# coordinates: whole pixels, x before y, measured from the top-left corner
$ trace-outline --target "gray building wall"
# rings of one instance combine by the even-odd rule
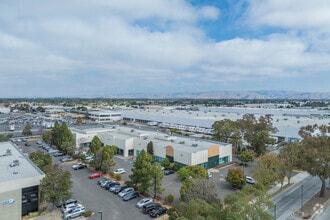
[[[3,220],[21,220],[22,217],[21,216],[22,205],[21,200],[22,195],[21,194],[21,189],[16,189],[18,190],[8,191],[0,193],[0,200],[1,204],[0,209],[0,219]],[[12,203],[8,203],[9,200],[13,201]]]

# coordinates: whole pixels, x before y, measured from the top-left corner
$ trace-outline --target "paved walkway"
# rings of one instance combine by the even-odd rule
[[[310,175],[306,172],[301,172],[295,175],[296,176],[291,177],[290,183],[292,184],[289,188],[293,187],[296,184],[300,182],[304,179]],[[279,184],[281,183],[277,184],[271,188],[271,189],[266,192],[270,195],[271,195],[281,189],[281,184]],[[287,185],[288,183],[288,181],[284,181],[283,186],[283,187]]]

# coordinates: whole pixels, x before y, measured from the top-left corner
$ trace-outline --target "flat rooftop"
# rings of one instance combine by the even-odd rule
[[[18,180],[34,178],[42,178],[45,174],[26,157],[20,150],[15,147],[13,143],[9,142],[0,142],[0,183],[11,182]],[[11,167],[10,165],[14,160],[18,160],[19,164],[20,165]]]
[[[176,149],[185,152],[191,153],[203,150],[207,150],[211,145],[217,145],[223,147],[230,145],[229,143],[217,142],[219,141],[204,140],[199,138],[185,137],[173,135],[166,134],[166,133],[148,130],[142,130],[134,128],[123,126],[118,126],[110,132],[103,132],[98,134],[101,140],[106,140],[110,136],[115,136],[122,140],[126,140],[130,138],[142,139],[147,141],[151,141],[155,144],[164,146],[171,145]]]

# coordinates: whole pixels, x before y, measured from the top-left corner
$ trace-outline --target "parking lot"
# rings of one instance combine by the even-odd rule
[[[152,219],[147,215],[143,215],[141,211],[134,206],[143,197],[136,198],[132,200],[125,202],[116,195],[100,187],[97,183],[97,179],[90,179],[87,177],[95,171],[88,168],[77,170],[72,169],[72,165],[78,161],[72,161],[63,163],[59,162],[61,157],[53,157],[53,163],[61,164],[62,168],[71,172],[72,174],[73,188],[72,186],[73,197],[78,199],[79,203],[83,204],[86,208],[86,210],[91,209],[95,214],[89,219],[100,219],[100,215],[99,211],[102,212],[102,219],[137,219],[135,220],[143,219]],[[214,181],[217,186],[218,192],[218,196],[222,202],[225,196],[234,192],[235,190],[225,180],[225,176],[227,175],[228,169],[237,167],[240,165],[233,165],[219,169],[211,169],[212,176],[208,181]],[[176,173],[170,175],[165,175],[163,181],[164,192],[160,196],[162,199],[169,194],[174,194],[175,203],[179,201],[180,194],[179,192],[181,185]],[[131,173],[131,169],[133,165],[133,158],[124,158],[115,156],[114,159],[116,164],[112,169],[123,168],[127,171],[122,176],[123,181],[129,180],[129,176]],[[21,150],[25,155],[37,150],[41,150],[43,149],[37,146],[36,141],[28,141],[32,145],[27,147],[23,141],[16,143]],[[243,168],[247,175],[251,175],[253,169],[253,165],[251,165]],[[153,191],[151,191],[149,195],[153,196]]]
[[[87,177],[95,171],[88,168],[85,169],[75,170],[72,169],[72,164],[76,163],[76,161],[61,163],[59,158],[53,157],[53,163],[61,164],[61,167],[66,170],[69,170],[72,174],[73,188],[72,186],[73,197],[77,199],[79,203],[80,203],[86,207],[86,211],[89,209],[96,213],[88,219],[100,219],[100,215],[99,211],[103,212],[102,213],[102,217],[104,220],[111,219],[134,219],[138,220],[147,219],[152,219],[147,215],[143,214],[140,209],[136,208],[135,205],[142,197],[136,198],[132,200],[126,202],[124,201],[116,195],[100,187],[97,183],[97,179],[90,179]],[[122,167],[127,171],[123,176],[123,180],[127,180],[129,175],[132,164],[132,160],[123,160],[119,158],[115,158],[116,164],[115,168]],[[18,147],[27,155],[34,151],[42,149],[37,146],[36,141],[32,141],[30,146],[25,146],[24,142],[17,142]]]

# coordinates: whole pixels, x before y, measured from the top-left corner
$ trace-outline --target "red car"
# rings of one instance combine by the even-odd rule
[[[94,173],[90,175],[89,174],[89,179],[93,179],[102,177],[103,176],[102,173]]]

